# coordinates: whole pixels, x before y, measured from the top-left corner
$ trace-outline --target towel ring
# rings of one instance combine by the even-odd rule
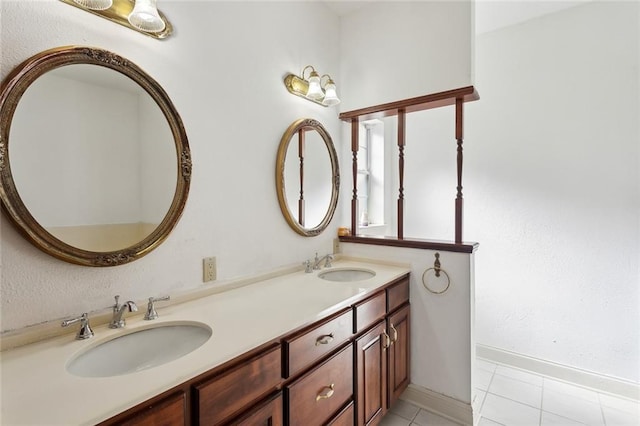
[[[449,289],[450,285],[450,278],[448,274],[445,270],[438,267],[430,267],[425,270],[422,277],[423,286],[430,292],[434,294],[443,294]],[[429,287],[426,277],[428,272],[433,270],[437,277],[441,273],[445,275],[447,283],[444,289],[440,291],[436,291]]]

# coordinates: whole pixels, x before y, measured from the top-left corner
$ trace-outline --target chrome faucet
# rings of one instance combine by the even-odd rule
[[[160,301],[166,301],[170,300],[170,296],[164,296],[162,297],[149,297],[148,302],[147,311],[144,317],[144,320],[153,320],[158,318],[159,316],[155,308],[155,302]]]
[[[108,326],[108,327],[113,329],[124,328],[126,324],[123,315],[126,308],[130,312],[134,312],[138,311],[137,305],[132,301],[128,301],[121,305],[119,303],[119,295],[115,295],[115,304],[113,307],[113,316],[111,321]]]
[[[327,268],[332,267],[331,261],[334,259],[333,255],[329,254],[326,255],[320,258],[319,258],[317,253],[316,253],[314,261],[312,268],[313,270],[317,270],[321,269],[320,264],[324,259],[325,261],[324,267]]]
[[[311,273],[313,272],[312,268],[312,264],[311,260],[307,260],[302,263],[305,267],[305,273]]]
[[[81,316],[74,318],[62,321],[61,326],[63,327],[67,327],[72,324],[80,322],[80,328],[76,335],[76,340],[84,340],[93,337],[94,333],[90,326],[88,317],[88,313],[83,313]]]

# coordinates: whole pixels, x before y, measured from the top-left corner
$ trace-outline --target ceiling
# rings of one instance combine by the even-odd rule
[[[554,0],[549,1],[531,0],[527,1],[519,0],[502,0],[498,1],[490,0],[476,0],[475,15],[476,23],[476,35],[519,23],[544,15],[556,12],[571,7],[586,3],[592,0],[574,0],[570,1]],[[357,0],[351,1],[325,1],[326,5],[339,16],[344,16],[377,1],[370,1]],[[458,0],[440,0],[443,1],[460,1]]]

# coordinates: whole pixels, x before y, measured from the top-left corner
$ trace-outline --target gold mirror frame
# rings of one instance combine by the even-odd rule
[[[0,87],[0,199],[4,213],[15,227],[27,240],[46,253],[64,261],[80,265],[97,267],[116,266],[134,261],[149,253],[163,242],[176,225],[183,211],[189,190],[192,167],[190,151],[186,134],[181,118],[164,89],[151,77],[132,62],[111,52],[97,48],[77,46],[67,46],[48,50],[35,55],[22,63],[9,74]],[[18,192],[11,172],[10,157],[10,131],[11,123],[19,101],[27,89],[37,78],[54,69],[71,64],[88,64],[109,68],[125,75],[137,83],[150,95],[161,110],[167,121],[175,143],[178,173],[175,193],[168,211],[161,222],[152,233],[137,243],[120,250],[105,252],[89,251],[72,246],[56,238],[38,223],[27,209]]]
[[[339,190],[340,177],[337,154],[331,137],[321,123],[316,120],[308,118],[302,118],[292,123],[285,132],[280,142],[277,154],[276,165],[276,186],[279,205],[285,219],[291,228],[300,235],[310,237],[319,235],[329,224],[335,212],[337,206]],[[285,189],[284,172],[286,156],[290,141],[300,130],[314,130],[318,132],[322,138],[328,151],[331,163],[332,177],[332,190],[330,202],[327,212],[321,222],[316,226],[312,228],[303,227],[293,216],[287,202]]]

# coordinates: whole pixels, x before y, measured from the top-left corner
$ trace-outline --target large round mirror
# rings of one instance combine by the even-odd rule
[[[13,71],[3,83],[0,95],[0,196],[5,213],[28,240],[47,253],[66,261],[89,266],[114,266],[132,261],[150,252],[168,236],[180,217],[187,197],[191,172],[190,152],[185,131],[180,118],[168,96],[159,84],[133,63],[108,51],[85,47],[64,47],[43,52],[27,60]]]
[[[329,133],[317,120],[305,118],[298,120],[291,124],[282,137],[278,150],[276,168],[276,182],[279,204],[285,218],[289,225],[298,233],[305,236],[314,236],[319,234],[327,227],[333,216],[337,205],[339,186],[339,171],[336,151]]]

